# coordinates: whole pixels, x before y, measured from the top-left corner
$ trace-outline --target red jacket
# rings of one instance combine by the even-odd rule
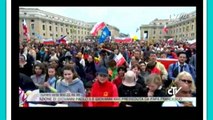
[[[101,83],[97,80],[93,85],[91,91],[91,97],[118,97],[118,92],[117,88],[112,82],[108,81],[104,82],[106,83]],[[117,102],[90,102],[89,105],[91,107],[118,107],[119,105],[119,103]]]

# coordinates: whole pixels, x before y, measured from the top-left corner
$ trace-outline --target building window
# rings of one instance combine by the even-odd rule
[[[193,24],[191,27],[191,30],[193,30]]]
[[[81,31],[81,34],[83,34],[83,31]]]
[[[178,29],[176,29],[176,33],[178,33]]]
[[[155,34],[155,31],[152,33]]]
[[[181,32],[181,28],[179,28],[179,32]]]
[[[34,24],[31,24],[31,29],[34,29]]]
[[[162,25],[162,23],[158,23],[161,25]]]
[[[168,23],[169,22],[166,22],[166,26]]]
[[[50,22],[49,20],[49,24],[52,24],[51,20]]]
[[[56,34],[56,37],[58,37],[58,34]]]
[[[187,26],[186,29],[187,33],[189,29],[189,26]]]
[[[194,33],[191,33],[191,37],[194,37]]]
[[[155,37],[152,38],[155,39]]]
[[[52,27],[50,26],[49,25],[49,30],[52,31]]]
[[[183,27],[183,33],[185,31],[185,27]]]
[[[57,25],[57,23],[54,24]]]
[[[78,34],[80,34],[80,30],[78,30]]]
[[[68,32],[68,29],[66,27],[66,32]]]
[[[32,22],[34,22],[33,18],[31,21]]]
[[[162,34],[161,30],[160,33],[161,34]]]
[[[61,28],[61,32],[63,32],[63,28]]]
[[[42,29],[45,30],[45,25],[44,26],[43,24]]]
[[[45,21],[42,21],[42,23],[45,23]]]
[[[50,34],[50,36],[53,36],[53,34]]]
[[[56,28],[56,33],[58,30],[56,26]]]
[[[35,35],[35,33],[32,33],[32,35]]]
[[[85,30],[85,34],[86,36],[86,32]]]
[[[43,36],[45,36],[45,33],[43,33]]]
[[[159,38],[161,39],[161,35]]]

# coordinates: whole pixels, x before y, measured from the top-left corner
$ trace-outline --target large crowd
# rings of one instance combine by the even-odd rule
[[[172,86],[181,87],[180,91],[174,96],[181,97],[196,97],[196,45],[190,45],[189,43],[182,41],[181,42],[175,41],[172,43],[167,43],[167,41],[161,41],[153,43],[149,43],[146,41],[135,41],[131,43],[123,43],[107,42],[100,44],[95,42],[89,43],[84,42],[64,44],[45,45],[41,43],[37,43],[33,42],[29,43],[20,43],[19,60],[19,72],[20,76],[19,83],[19,90],[20,96],[19,100],[22,105],[26,102],[26,97],[23,97],[27,91],[31,91],[39,89],[40,93],[80,93],[81,96],[88,97],[170,97],[167,91]],[[138,106],[145,107],[154,106],[158,107],[165,106],[197,106],[189,102],[173,102],[169,101],[159,102],[126,102],[69,102],[67,103],[69,107],[134,107]],[[157,59],[175,59],[178,61],[172,63],[167,67]],[[121,54],[124,60],[121,64],[118,62]],[[44,104],[51,104],[55,105],[56,103],[49,102]]]

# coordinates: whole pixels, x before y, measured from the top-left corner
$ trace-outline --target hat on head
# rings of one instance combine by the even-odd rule
[[[128,86],[135,86],[136,84],[136,74],[132,71],[128,71],[125,73],[124,80],[122,82],[123,85]]]
[[[100,67],[97,71],[98,75],[101,74],[108,75],[108,71],[106,67]]]

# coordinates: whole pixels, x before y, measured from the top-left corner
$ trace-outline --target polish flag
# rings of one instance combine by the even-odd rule
[[[43,44],[48,45],[53,44],[51,45],[55,44],[54,40],[50,38],[51,39],[43,39]]]
[[[163,29],[163,30],[166,34],[168,31],[168,29],[166,25],[165,25]]]
[[[116,55],[114,59],[116,62],[116,66],[120,66],[124,64],[126,61],[122,54],[120,52],[117,56]]]
[[[24,32],[23,32],[26,37],[28,33],[28,31],[27,25],[25,20],[26,19],[24,19],[22,24],[23,26],[23,28]]]
[[[93,36],[97,36],[99,30],[100,30],[105,27],[105,23],[103,22],[102,22],[95,24],[95,25],[90,32]]]
[[[24,32],[23,33],[26,37],[27,38],[27,42],[30,42],[30,37],[28,32],[28,28],[25,20],[24,18],[22,25],[23,25],[23,30]]]
[[[116,43],[132,43],[133,39],[132,41],[132,38],[126,37],[122,38],[118,37],[114,39]]]

